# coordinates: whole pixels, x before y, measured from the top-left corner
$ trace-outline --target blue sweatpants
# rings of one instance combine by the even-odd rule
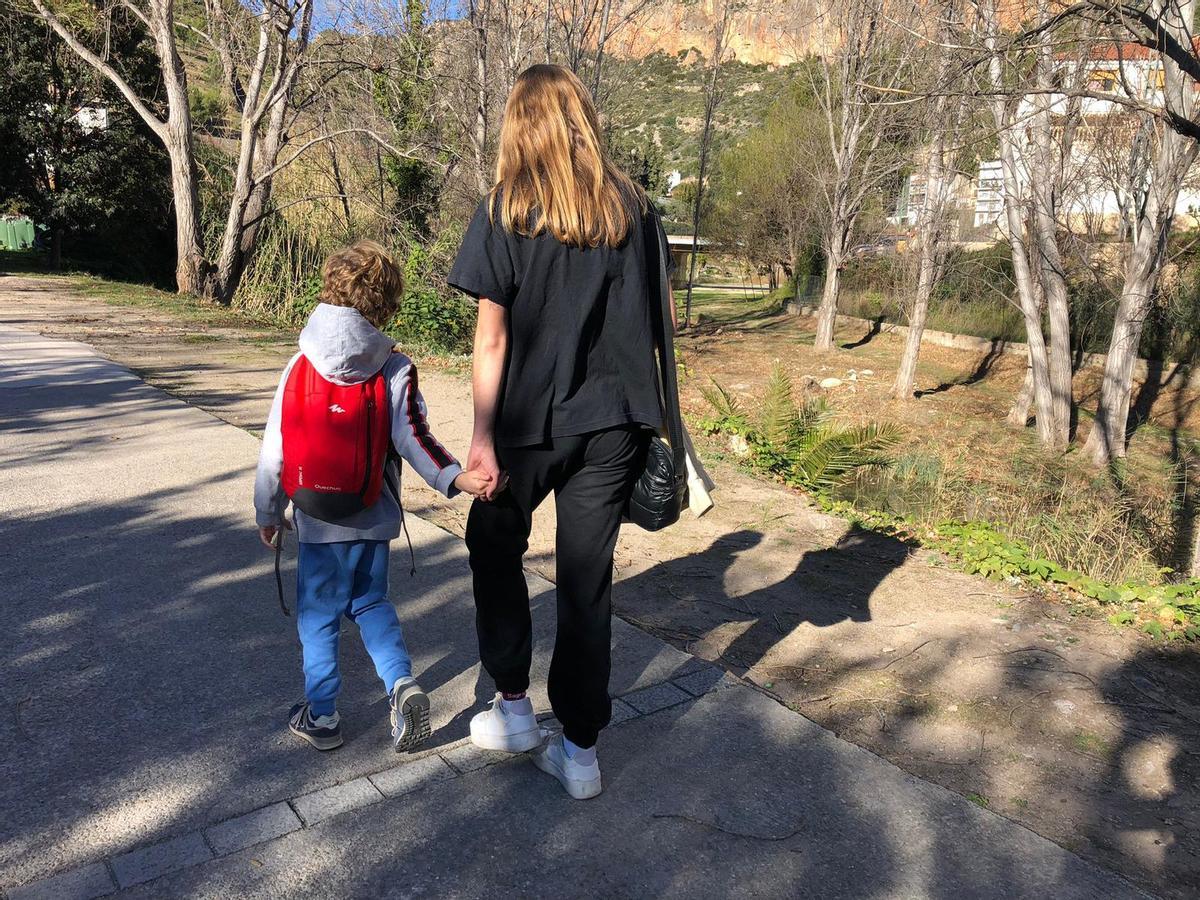
[[[363,642],[387,691],[391,690],[397,678],[411,676],[411,661],[396,612],[388,598],[388,541],[361,540],[335,543],[299,543],[297,622],[302,645],[306,696],[314,716],[333,714],[341,682],[338,663],[340,619],[344,616],[358,625]]]

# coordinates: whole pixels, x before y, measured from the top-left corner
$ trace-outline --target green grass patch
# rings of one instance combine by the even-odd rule
[[[1103,737],[1091,732],[1081,730],[1074,733],[1071,744],[1080,752],[1088,755],[1108,759],[1112,753],[1112,747]]]

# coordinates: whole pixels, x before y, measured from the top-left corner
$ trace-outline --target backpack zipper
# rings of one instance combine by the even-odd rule
[[[369,383],[364,383],[364,391],[367,395],[366,400],[366,425],[363,485],[359,495],[365,500],[369,488],[372,475],[372,423],[375,404],[374,398],[370,391]]]

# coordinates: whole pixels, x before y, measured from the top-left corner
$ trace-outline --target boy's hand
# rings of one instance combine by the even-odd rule
[[[273,551],[276,549],[276,538],[282,539],[281,530],[292,530],[292,524],[287,519],[283,519],[282,526],[273,525],[261,526],[258,529],[260,540],[267,548]]]
[[[472,469],[461,472],[455,479],[453,485],[458,489],[475,497],[480,497],[484,495],[493,481],[492,476],[481,469]]]

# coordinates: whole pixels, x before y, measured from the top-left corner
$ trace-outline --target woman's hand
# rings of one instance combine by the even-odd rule
[[[488,501],[494,498],[496,494],[503,490],[507,483],[507,477],[501,470],[495,451],[494,445],[491,441],[483,440],[473,440],[468,454],[466,467],[468,471],[477,472],[482,476],[488,479],[480,492],[475,495],[480,499]]]

